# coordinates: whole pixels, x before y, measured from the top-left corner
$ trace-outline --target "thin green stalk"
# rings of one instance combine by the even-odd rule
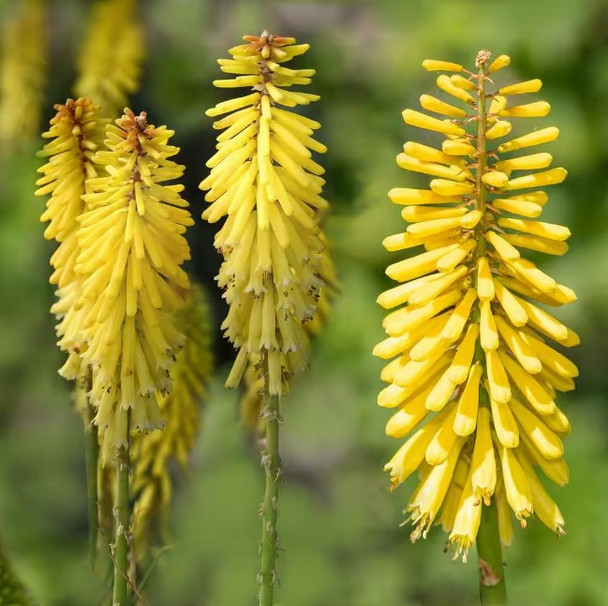
[[[496,499],[494,498],[490,506],[482,506],[482,516],[477,538],[477,546],[480,582],[479,587],[482,606],[503,606],[507,605],[506,589],[499,532]]]
[[[502,558],[502,550],[499,533],[497,505],[495,496],[490,506],[480,505],[482,512],[481,522],[476,541],[478,554],[481,603],[485,606],[504,606],[506,602],[506,588]],[[477,245],[473,255],[475,265],[478,258],[485,254],[486,206],[486,187],[481,178],[487,169],[486,106],[487,102],[485,88],[489,56],[488,51],[479,51],[476,63],[478,68],[476,156],[476,209],[482,212],[482,217],[475,231]],[[480,398],[482,405],[488,406],[487,395],[483,386],[480,386]],[[475,358],[484,364],[485,358],[478,342]],[[479,309],[475,309],[474,316],[479,320]]]
[[[266,444],[262,456],[262,465],[265,471],[265,490],[264,499],[261,505],[262,528],[261,551],[261,570],[259,574],[259,606],[273,606],[274,588],[277,583],[276,562],[278,546],[278,536],[276,528],[278,509],[279,479],[281,474],[279,451],[279,424],[280,420],[279,397],[266,395],[264,403],[264,412],[266,431]]]
[[[89,538],[89,548],[91,563],[93,567],[95,566],[99,533],[98,512],[98,458],[99,450],[97,426],[93,422],[95,414],[90,402],[87,401],[86,418],[87,422],[85,430],[85,450],[88,504]]]
[[[127,446],[119,449],[117,457],[115,506],[116,528],[114,547],[114,559],[113,606],[129,606],[129,582],[128,575],[129,569],[128,564],[129,556],[130,530],[129,478],[130,470],[130,460],[129,443]]]

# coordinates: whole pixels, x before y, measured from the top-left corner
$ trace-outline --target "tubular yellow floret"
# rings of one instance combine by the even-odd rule
[[[101,115],[115,119],[127,102],[129,95],[138,90],[144,49],[143,29],[139,21],[136,0],[98,0],[92,11],[90,23],[84,46],[80,55],[79,72],[75,87],[76,94],[90,98],[101,108]]]
[[[539,220],[549,197],[542,190],[520,191],[559,183],[567,176],[564,168],[550,168],[552,156],[544,151],[506,158],[502,154],[556,140],[559,130],[549,126],[500,144],[492,142],[512,132],[511,117],[538,118],[549,113],[549,104],[543,101],[508,107],[508,96],[539,92],[542,85],[538,79],[507,85],[492,93],[490,74],[510,64],[505,54],[491,62],[486,50],[477,56],[478,73],[467,79],[457,74],[438,76],[437,87],[457,99],[453,105],[426,94],[420,98],[422,109],[450,117],[443,121],[409,108],[403,111],[405,123],[445,135],[440,149],[409,141],[396,161],[402,169],[430,175],[429,189],[394,188],[388,195],[394,203],[405,205],[401,215],[408,225],[383,241],[389,251],[407,251],[385,271],[397,285],[378,296],[378,303],[390,311],[382,324],[388,336],[373,351],[386,362],[380,378],[388,384],[377,397],[380,407],[399,407],[385,427],[388,435],[405,441],[388,465],[394,488],[419,469],[422,479],[407,509],[415,526],[412,540],[425,535],[438,514],[457,555],[464,557],[476,540],[482,507],[497,503],[501,542],[509,545],[513,533],[509,511],[524,525],[532,513],[560,535],[564,520],[538,480],[534,467],[539,466],[548,478],[562,485],[569,480],[562,439],[571,430],[567,418],[555,403],[556,393],[573,389],[578,368],[544,341],[547,337],[567,347],[578,343],[578,336],[535,303],[560,305],[576,300],[575,292],[554,280],[524,256],[526,249],[557,255],[566,253],[569,228]],[[442,62],[428,61],[423,66],[430,71],[450,71]]]
[[[183,185],[165,183],[180,178],[184,168],[169,159],[180,151],[167,143],[174,131],[148,124],[145,112],[137,115],[127,108],[123,117],[106,127],[106,149],[97,152],[93,160],[107,171],[106,175],[87,181],[92,191],[82,196],[88,209],[80,216],[78,238],[80,250],[75,269],[84,276],[80,301],[85,319],[84,333],[88,347],[82,356],[93,369],[93,383],[90,397],[97,410],[95,421],[99,427],[104,460],[108,460],[116,447],[126,444],[129,410],[132,429],[156,429],[164,424],[155,395],[169,393],[171,386],[169,370],[184,338],[174,325],[172,313],[183,305],[183,296],[189,288],[189,280],[180,265],[191,256],[183,233],[193,222],[179,193]]]
[[[213,82],[220,88],[252,88],[244,97],[220,103],[207,113],[212,116],[225,115],[214,123],[214,128],[225,131],[218,136],[217,153],[208,161],[209,175],[199,186],[207,192],[205,199],[210,203],[202,217],[212,223],[227,217],[215,240],[215,246],[224,257],[217,283],[224,289],[230,312],[222,325],[226,336],[239,352],[226,384],[235,388],[252,363],[257,369],[256,375],[264,378],[264,392],[270,395],[282,395],[287,391],[289,376],[306,368],[309,339],[305,325],[316,316],[320,293],[324,285],[322,265],[328,262],[325,238],[321,229],[321,220],[328,203],[321,197],[323,168],[312,159],[312,151],[323,153],[327,148],[311,137],[320,123],[284,109],[308,104],[319,96],[290,90],[292,85],[309,83],[314,70],[293,70],[284,66],[289,59],[306,51],[309,45],[296,45],[294,39],[264,33],[260,36],[245,36],[247,43],[230,49],[232,60],[220,60],[222,70],[237,77]]]

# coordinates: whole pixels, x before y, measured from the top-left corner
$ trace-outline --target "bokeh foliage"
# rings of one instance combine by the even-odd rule
[[[466,605],[476,602],[475,559],[465,566],[442,554],[442,532],[433,532],[426,542],[410,545],[408,528],[397,528],[411,486],[390,494],[382,466],[396,447],[382,430],[389,413],[375,407],[380,361],[371,358],[371,347],[382,337],[381,314],[374,299],[389,283],[382,272],[391,257],[379,245],[383,237],[402,228],[399,210],[385,197],[389,187],[415,187],[422,182],[398,169],[393,159],[412,132],[401,121],[400,111],[432,87],[432,77],[418,67],[425,56],[470,64],[479,48],[512,55],[511,80],[541,77],[544,97],[552,104],[551,122],[561,129],[560,143],[552,150],[557,164],[569,168],[568,181],[552,191],[546,219],[571,226],[570,255],[542,262],[549,273],[575,289],[580,300],[557,314],[582,335],[582,345],[571,352],[581,372],[577,391],[561,399],[574,428],[565,445],[572,478],[567,488],[550,488],[565,515],[567,535],[558,541],[536,521],[507,549],[507,578],[512,604],[543,606],[602,606],[608,602],[608,522],[607,359],[608,315],[608,49],[608,4],[607,0],[481,2],[476,0],[400,1],[251,2],[247,0],[147,0],[143,12],[148,50],[142,89],[132,101],[133,110],[147,109],[153,122],[175,128],[180,162],[186,165],[186,195],[196,216],[204,206],[196,184],[207,174],[203,164],[211,154],[215,134],[203,112],[223,97],[209,85],[219,74],[215,61],[245,33],[258,33],[265,27],[312,44],[305,63],[319,70],[311,88],[323,96],[307,113],[324,124],[319,137],[330,149],[322,160],[327,169],[327,196],[334,208],[327,227],[343,288],[326,329],[315,343],[310,373],[298,381],[285,404],[283,435],[284,480],[281,513],[280,602],[285,606],[353,606]],[[103,588],[89,570],[86,554],[86,499],[81,422],[70,406],[69,386],[55,373],[63,359],[54,346],[53,321],[47,311],[53,299],[47,262],[52,247],[42,239],[41,202],[33,197],[38,141],[28,142],[20,149],[0,149],[0,537],[16,569],[42,605],[63,606],[95,604]],[[194,256],[189,269],[205,283],[214,300],[218,360],[223,363],[208,399],[192,472],[176,491],[171,546],[159,555],[144,590],[152,604],[179,606],[231,606],[253,604],[259,523],[256,514],[262,479],[254,447],[241,435],[236,394],[221,387],[233,351],[220,339],[219,324],[225,312],[213,281],[219,261],[212,247],[213,229],[199,221],[189,234]],[[52,115],[52,105],[70,95],[90,2],[73,0],[49,0],[50,76],[45,95],[45,121]],[[0,0],[0,21],[15,12],[17,0]]]

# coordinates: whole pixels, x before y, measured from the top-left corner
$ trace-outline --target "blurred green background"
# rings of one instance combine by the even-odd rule
[[[572,482],[565,488],[550,487],[566,518],[568,535],[559,540],[533,520],[506,552],[508,589],[513,606],[603,606],[608,604],[608,416],[606,407],[608,342],[608,6],[607,0],[511,0],[504,2],[402,0],[297,2],[218,0],[149,0],[142,2],[147,48],[142,88],[130,103],[134,110],[146,109],[153,123],[174,127],[193,215],[199,216],[204,204],[196,185],[206,175],[205,162],[212,152],[215,134],[203,111],[225,96],[210,85],[220,74],[215,61],[244,34],[268,29],[311,43],[311,49],[299,64],[318,69],[310,91],[319,92],[323,99],[304,111],[324,124],[319,137],[330,149],[322,160],[328,171],[326,194],[334,209],[326,225],[342,285],[329,322],[315,344],[309,373],[298,381],[285,404],[281,451],[285,468],[280,514],[281,552],[279,603],[283,606],[463,606],[477,602],[475,557],[465,566],[442,553],[444,533],[435,528],[426,541],[410,545],[408,528],[397,527],[413,486],[409,484],[391,496],[382,466],[399,445],[382,431],[390,413],[375,406],[381,363],[370,355],[373,345],[382,338],[381,311],[374,299],[388,284],[383,268],[396,258],[382,250],[382,238],[403,228],[398,209],[385,196],[390,187],[420,186],[424,182],[397,168],[394,159],[404,141],[418,135],[402,123],[400,112],[434,87],[434,77],[419,67],[426,56],[472,64],[478,48],[511,55],[510,81],[540,77],[553,111],[540,125],[557,124],[563,133],[550,152],[570,173],[565,184],[553,189],[544,218],[569,225],[573,233],[569,255],[542,261],[547,272],[575,289],[580,300],[557,314],[581,334],[582,345],[571,354],[582,371],[577,391],[561,399],[574,428],[566,443]],[[52,246],[43,240],[39,218],[44,202],[33,196],[39,139],[0,152],[0,541],[39,604],[51,606],[87,606],[96,604],[104,588],[90,572],[86,554],[86,504],[82,425],[70,404],[70,386],[56,374],[63,358],[55,347],[48,262]],[[222,340],[218,327],[225,312],[213,280],[219,262],[211,244],[214,229],[199,220],[189,234],[194,256],[189,270],[205,284],[214,300],[218,370],[205,405],[204,419],[189,478],[179,483],[173,507],[171,545],[159,557],[144,589],[151,606],[247,606],[255,603],[259,523],[256,513],[262,490],[262,477],[253,446],[244,438],[238,418],[237,393],[222,389],[232,351]],[[91,4],[74,0],[50,0],[48,74],[41,131],[52,114],[52,105],[71,95],[76,63]],[[16,1],[0,0],[2,23],[19,7]]]

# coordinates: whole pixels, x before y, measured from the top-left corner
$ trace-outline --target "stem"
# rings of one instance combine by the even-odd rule
[[[129,487],[130,461],[129,442],[126,447],[118,448],[117,460],[115,505],[116,529],[114,548],[114,573],[113,596],[113,606],[128,606],[129,602],[128,560],[130,537],[130,522]]]
[[[262,457],[262,465],[265,471],[265,488],[264,499],[261,505],[262,527],[261,552],[261,570],[259,576],[260,589],[259,594],[259,606],[273,606],[274,588],[277,582],[276,563],[278,544],[278,537],[276,527],[278,508],[279,478],[281,474],[279,452],[279,423],[280,419],[279,398],[266,394],[264,398],[264,414],[266,425],[266,444]]]
[[[498,524],[498,512],[495,497],[490,506],[480,505],[482,509],[482,516],[477,538],[477,545],[480,580],[480,592],[481,604],[485,606],[505,606],[507,602],[506,593],[506,585],[504,574]]]
[[[97,426],[93,422],[95,414],[92,405],[87,400],[86,417],[87,421],[85,431],[85,452],[88,507],[89,537],[89,548],[91,564],[94,568],[96,559],[99,530],[98,504],[98,456],[99,450]]]
[[[502,549],[500,541],[496,497],[489,506],[479,505],[482,509],[481,522],[476,541],[478,554],[480,585],[480,597],[482,605],[504,606],[506,602],[506,588],[502,558]],[[473,257],[473,266],[476,267],[478,258],[486,254],[485,240],[486,222],[486,187],[481,178],[487,170],[486,110],[486,96],[485,89],[488,55],[487,51],[480,51],[477,58],[478,72],[477,134],[476,139],[476,209],[482,212],[482,217],[475,229],[476,246]],[[485,406],[489,406],[488,397],[482,384],[480,386],[480,403]],[[485,364],[485,357],[478,341],[476,348],[475,359]],[[475,320],[479,321],[480,310],[478,306],[473,315]]]

